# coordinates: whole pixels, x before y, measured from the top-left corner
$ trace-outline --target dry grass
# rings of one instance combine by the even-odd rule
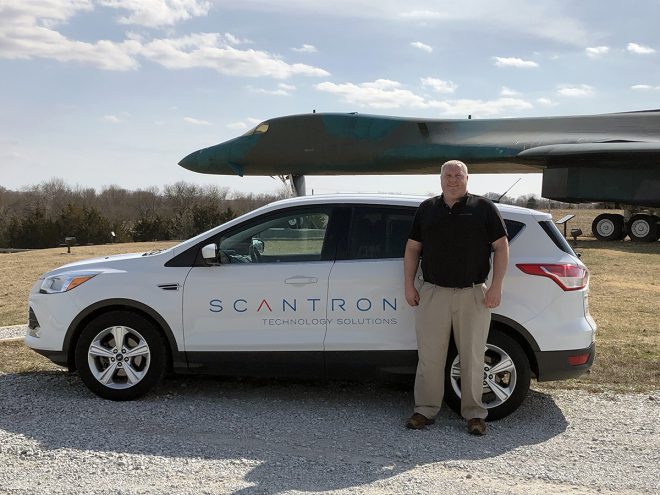
[[[135,252],[144,252],[150,250],[172,246],[176,242],[154,242],[119,244],[113,244],[94,246],[75,246],[71,248],[71,253],[67,254],[67,247],[29,251],[17,253],[0,253],[0,278],[3,282],[0,286],[0,326],[22,324],[27,321],[27,302],[30,289],[41,274],[63,265],[88,258]]]
[[[555,222],[569,214],[576,216],[567,222],[567,235],[569,239],[571,229],[580,228],[583,233],[581,237],[587,237],[594,238],[591,228],[591,225],[596,216],[602,213],[614,213],[623,214],[623,210],[588,209],[580,206],[583,205],[576,205],[577,209],[564,209],[540,210],[551,214]],[[564,229],[562,225],[558,225],[559,230],[563,233]]]
[[[0,341],[0,373],[25,373],[61,370],[63,369],[46,358],[36,353],[27,347],[21,340],[15,339]]]
[[[593,239],[578,240],[577,252],[582,253],[582,259],[591,271],[590,294],[590,312],[598,324],[597,345],[597,357],[590,373],[578,379],[565,382],[558,382],[550,386],[589,388],[597,390],[604,388],[619,390],[647,391],[660,389],[660,274],[660,243],[604,242]]]
[[[599,326],[597,341],[597,359],[590,373],[579,379],[541,384],[541,388],[569,388],[649,391],[660,389],[660,257],[660,242],[648,244],[644,243],[620,242],[608,243],[585,237],[579,240],[578,250],[591,272],[591,285],[590,304],[591,312]],[[0,291],[0,326],[24,323],[26,319],[26,303],[30,287],[40,274],[62,264],[89,257],[128,252],[137,252],[172,245],[171,242],[78,247],[73,248],[73,253],[68,256],[63,248],[12,254],[0,254],[0,274],[4,283]],[[22,342],[0,342],[0,372],[23,372],[57,369],[48,360],[25,348]],[[590,224],[598,210],[567,210],[579,214],[575,220],[585,233],[590,233]],[[557,218],[565,214],[565,210],[551,212]],[[588,224],[587,231],[581,224]]]

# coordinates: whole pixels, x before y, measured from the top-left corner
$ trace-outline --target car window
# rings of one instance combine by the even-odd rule
[[[539,224],[557,247],[561,250],[570,255],[577,256],[573,249],[571,247],[552,221],[547,220],[545,221],[539,221]]]
[[[412,224],[415,212],[415,208],[367,207],[355,207],[353,213],[349,236],[349,259],[366,259],[403,258],[406,244]]]
[[[510,243],[519,233],[525,225],[524,223],[508,219],[503,219],[506,227],[508,240]]]
[[[323,247],[329,219],[329,210],[317,211],[290,211],[282,214],[269,216],[261,221],[253,222],[246,226],[222,236],[218,242],[222,263],[260,263],[318,261],[322,259]]]

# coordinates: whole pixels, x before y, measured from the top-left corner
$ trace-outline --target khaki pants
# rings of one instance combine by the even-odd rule
[[[440,409],[444,394],[444,375],[448,346],[452,329],[460,358],[461,372],[461,414],[465,419],[486,418],[487,410],[482,404],[484,356],[490,321],[490,310],[484,304],[486,286],[482,284],[467,288],[459,289],[441,287],[425,282],[420,291],[420,302],[416,310],[416,332],[418,347],[418,364],[415,383],[415,411],[429,418],[434,418]]]

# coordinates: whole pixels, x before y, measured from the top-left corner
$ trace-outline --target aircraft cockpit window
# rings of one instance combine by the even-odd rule
[[[267,132],[269,128],[269,124],[267,123],[261,123],[259,125],[243,134],[244,136],[248,136],[256,134],[262,134]]]

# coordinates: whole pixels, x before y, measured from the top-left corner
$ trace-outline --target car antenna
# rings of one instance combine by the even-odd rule
[[[496,203],[499,203],[502,198],[521,180],[521,178],[517,178],[519,179],[511,185],[504,193],[495,200],[492,202]]]

